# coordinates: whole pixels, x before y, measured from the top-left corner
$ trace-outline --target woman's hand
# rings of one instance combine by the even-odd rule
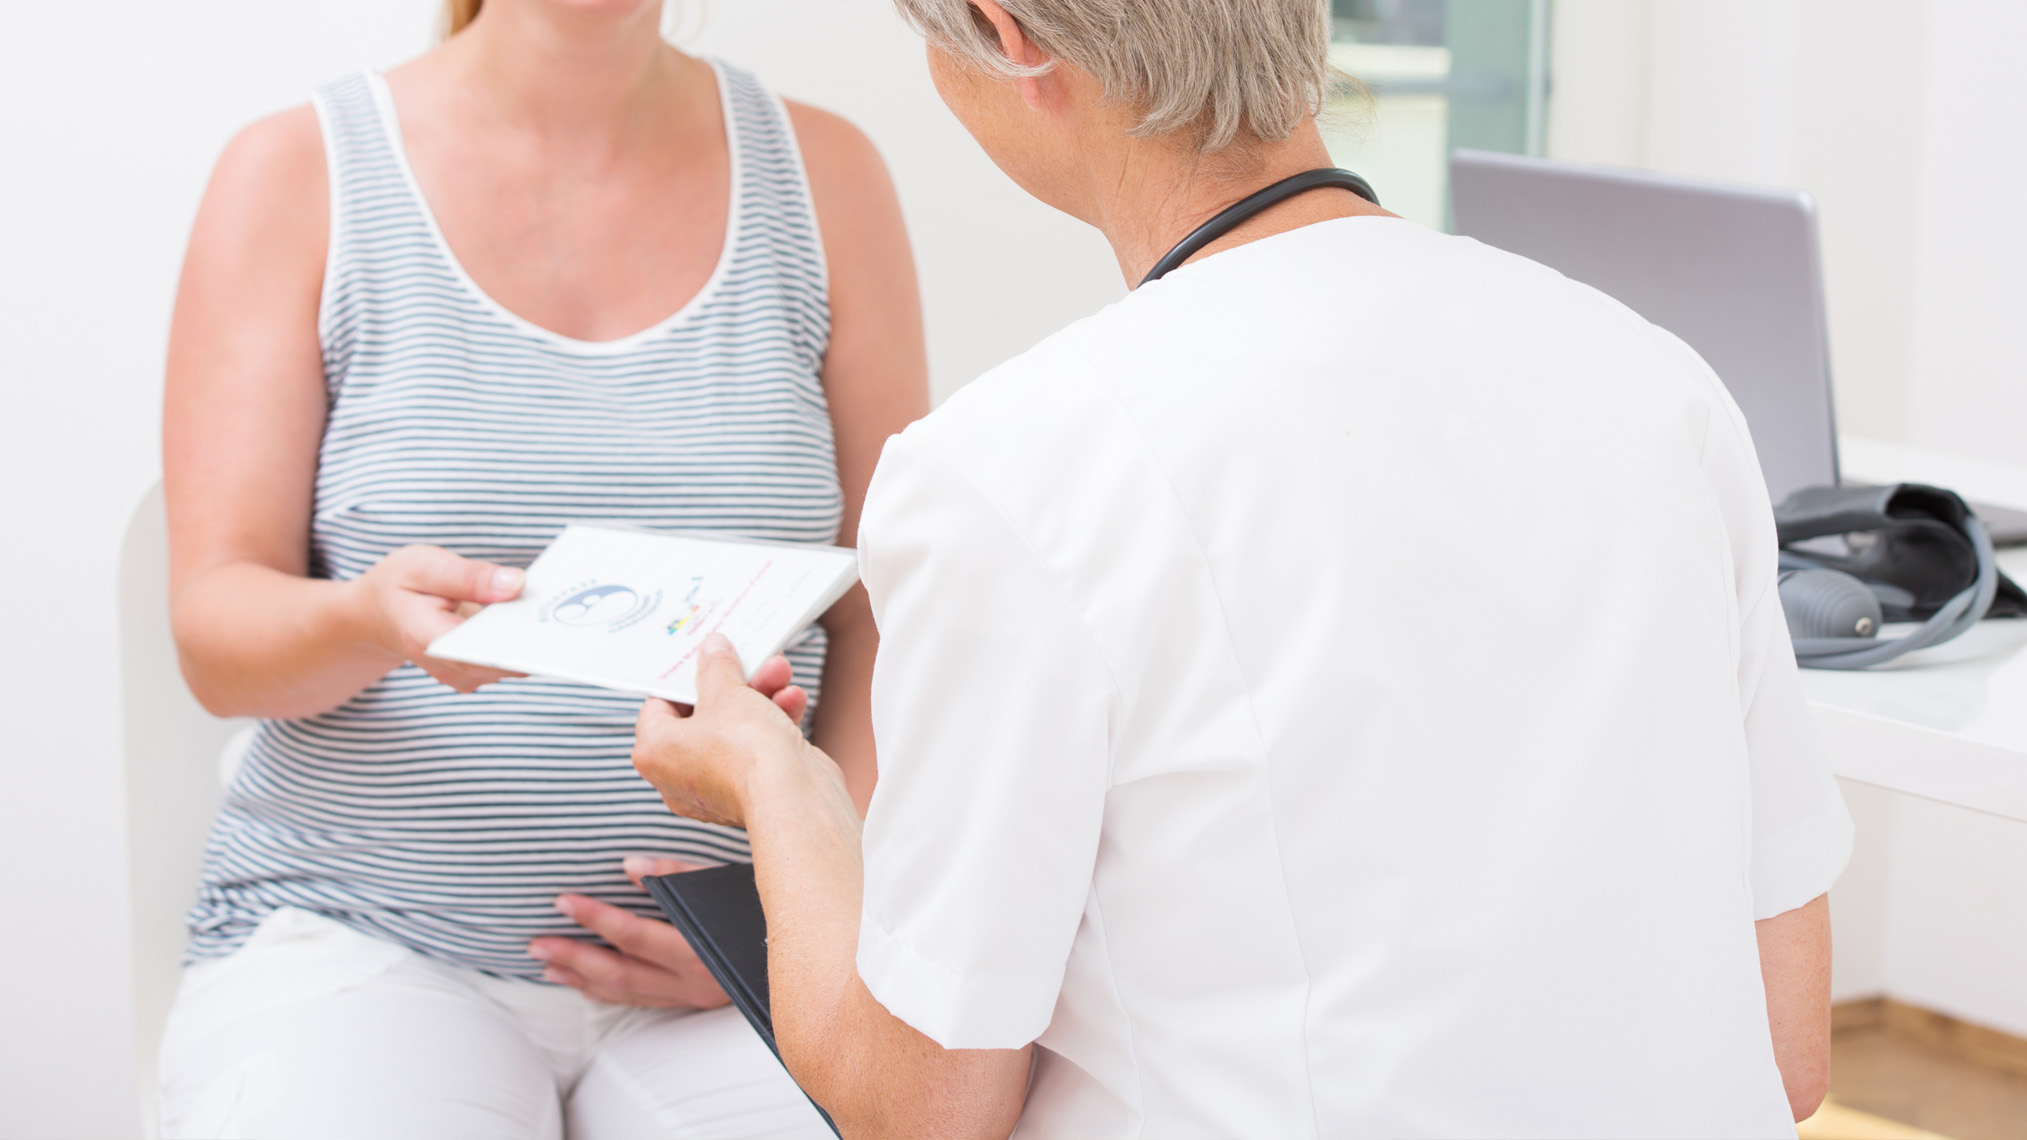
[[[409,545],[389,553],[355,582],[365,604],[365,623],[370,637],[380,646],[419,667],[440,682],[461,693],[519,674],[428,657],[427,646],[484,606],[518,597],[525,581],[524,571],[463,557],[437,546]]]
[[[771,657],[748,680],[729,639],[712,633],[699,650],[696,678],[699,700],[693,711],[653,697],[644,702],[638,718],[633,761],[637,771],[660,791],[666,805],[676,814],[705,822],[744,827],[744,787],[747,773],[767,753],[815,751],[801,736],[800,724],[807,707],[807,692],[790,683],[790,665],[783,656]]]
[[[565,894],[556,898],[557,909],[616,948],[611,950],[569,937],[543,937],[530,942],[528,954],[545,963],[544,978],[550,982],[569,985],[595,999],[609,1003],[648,1007],[710,1009],[730,1001],[683,937],[672,925],[646,918],[581,895]],[[625,872],[636,885],[646,876],[696,870],[694,865],[670,859],[630,857],[622,861]]]

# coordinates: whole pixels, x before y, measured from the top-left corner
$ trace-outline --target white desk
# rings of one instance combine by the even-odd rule
[[[1839,776],[2027,822],[2027,651],[2027,619],[1985,622],[1950,644],[1915,653],[1880,669],[1856,672],[1802,671],[1833,768]],[[1995,505],[2027,509],[2027,469],[1847,437],[1840,441],[1843,470],[1848,478],[1880,483],[1915,481],[1942,486]],[[2027,582],[2027,547],[2000,551],[2000,563],[2016,580]]]

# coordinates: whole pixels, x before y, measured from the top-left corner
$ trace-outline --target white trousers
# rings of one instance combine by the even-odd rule
[[[597,1002],[567,987],[504,980],[450,967],[304,911],[283,909],[270,916],[239,952],[186,968],[162,1043],[160,1101],[164,1137],[352,1138],[607,1140],[688,1137],[830,1137],[830,1132],[773,1056],[734,1008],[700,1012],[640,1009]]]

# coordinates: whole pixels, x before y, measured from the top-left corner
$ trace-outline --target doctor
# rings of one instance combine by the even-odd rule
[[[1775,531],[1749,436],[1725,389],[1689,348],[1612,301],[1539,265],[1398,219],[1343,188],[1324,187],[1267,207],[1122,300],[989,373],[887,445],[867,497],[858,547],[882,636],[872,696],[881,778],[863,833],[837,768],[794,729],[802,698],[775,660],[746,681],[729,651],[706,657],[695,715],[650,701],[641,717],[635,763],[682,815],[748,827],[769,924],[773,1015],[786,1065],[849,1135],[1783,1136],[1820,1101],[1827,1071],[1828,889],[1847,856],[1851,824],[1813,739],[1775,587]],[[999,166],[1037,197],[1100,228],[1133,283],[1205,219],[1283,178],[1330,165],[1312,119],[1328,81],[1322,0],[900,0],[922,32],[941,95]]]

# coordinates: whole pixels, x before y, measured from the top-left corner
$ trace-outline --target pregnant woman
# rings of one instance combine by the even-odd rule
[[[629,764],[635,697],[429,659],[425,646],[480,605],[515,596],[523,568],[569,520],[815,543],[849,540],[881,444],[927,408],[918,296],[897,203],[877,153],[843,120],[777,99],[737,68],[684,55],[662,41],[656,0],[469,0],[453,5],[447,42],[402,68],[345,77],[317,91],[313,104],[252,125],[224,153],[198,217],[178,298],[168,370],[166,444],[176,636],[191,688],[214,713],[263,718],[212,834],[184,980],[163,1044],[162,1121],[168,1136],[572,1137],[820,1135],[824,1126],[629,877],[662,866],[747,859],[744,833],[673,819]],[[863,594],[855,591],[789,648],[798,681],[821,699],[807,726],[864,805],[875,775],[867,699],[876,636]]]

